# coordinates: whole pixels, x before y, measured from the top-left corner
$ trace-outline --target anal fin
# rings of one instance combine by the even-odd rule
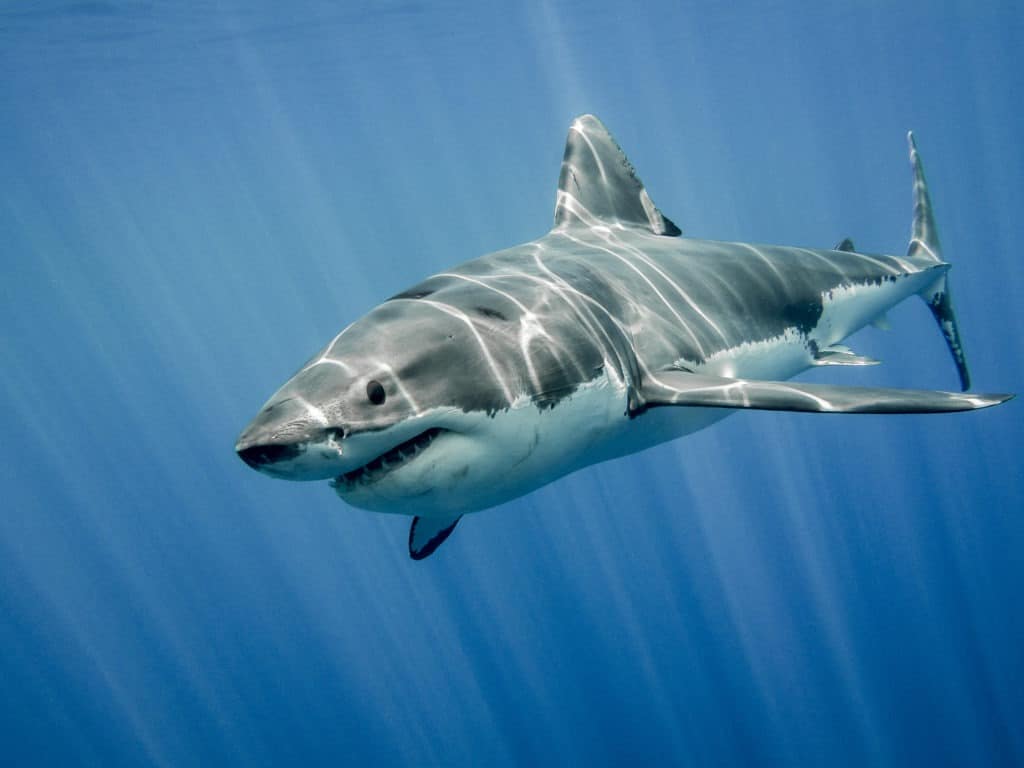
[[[833,365],[856,366],[880,365],[880,361],[869,357],[857,355],[850,348],[843,345],[833,345],[818,350],[814,356],[814,365],[819,366]]]
[[[434,518],[414,517],[410,527],[409,536],[409,553],[411,558],[415,560],[422,560],[434,553],[437,549],[452,533],[460,519],[461,515],[445,518]]]
[[[883,313],[870,322],[872,326],[880,330],[887,331],[891,330],[891,324],[887,314]]]

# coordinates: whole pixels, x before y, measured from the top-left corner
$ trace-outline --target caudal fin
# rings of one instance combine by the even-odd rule
[[[908,132],[910,159],[914,177],[913,182],[914,203],[912,233],[907,256],[943,263],[937,230],[920,156],[912,132]],[[970,386],[970,376],[950,292],[948,275],[944,274],[920,293],[935,318],[944,337],[958,371],[962,390],[967,391]]]

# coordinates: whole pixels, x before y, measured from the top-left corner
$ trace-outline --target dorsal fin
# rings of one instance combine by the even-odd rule
[[[855,247],[853,242],[851,238],[847,237],[842,240],[835,246],[834,250],[838,251],[851,252],[855,252]]]
[[[679,228],[659,211],[650,198],[630,162],[600,120],[592,115],[583,115],[575,120],[569,130],[559,181],[554,220],[554,229],[601,226],[643,227],[657,235],[676,236],[681,234]]]

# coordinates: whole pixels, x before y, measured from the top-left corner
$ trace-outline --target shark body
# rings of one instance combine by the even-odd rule
[[[654,205],[626,157],[598,119],[588,115],[577,119],[570,129],[559,182],[553,230],[537,240],[478,258],[432,277],[387,300],[345,329],[274,394],[239,438],[236,449],[245,462],[270,476],[296,480],[330,479],[340,497],[355,507],[413,516],[408,547],[414,560],[428,556],[447,538],[462,515],[496,506],[585,466],[633,453],[706,427],[738,409],[887,413],[973,410],[1004,402],[1010,395],[848,387],[784,381],[815,365],[872,365],[839,343],[909,296],[920,295],[932,310],[951,352],[965,391],[970,382],[921,164],[911,136],[915,205],[911,244],[906,256],[860,254],[848,240],[829,250],[687,239]]]

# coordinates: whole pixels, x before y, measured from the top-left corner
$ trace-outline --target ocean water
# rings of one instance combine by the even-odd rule
[[[41,2],[0,4],[0,425],[0,747],[5,765],[1018,765],[1024,762],[1024,490],[1021,401],[973,414],[896,418],[743,413],[684,440],[575,474],[513,503],[467,518],[434,557],[416,564],[406,556],[407,520],[346,508],[324,483],[281,483],[254,473],[233,455],[233,440],[269,394],[342,327],[386,297],[448,265],[541,235],[550,224],[565,132],[574,115],[593,111],[613,130],[662,210],[692,236],[827,247],[850,235],[860,250],[903,253],[910,230],[910,180],[904,134],[914,128],[925,161],[977,390],[1022,391],[1024,157],[1021,151],[1024,14],[1014,2],[865,3],[349,2]],[[884,365],[805,376],[839,383],[956,388],[955,370],[923,304],[911,301],[891,313],[893,331],[864,330],[849,343]]]

